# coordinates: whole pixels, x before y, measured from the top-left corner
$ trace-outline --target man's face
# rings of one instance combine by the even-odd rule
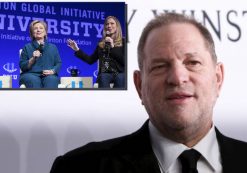
[[[140,97],[148,113],[153,124],[161,131],[180,131],[189,128],[195,131],[204,126],[211,126],[213,109],[220,90],[223,79],[223,65],[218,63],[213,62],[212,58],[201,35],[197,29],[192,24],[183,24],[176,23],[164,26],[152,30],[147,38],[144,50],[145,57],[143,63],[143,68],[142,72],[136,71],[134,75],[135,84]]]

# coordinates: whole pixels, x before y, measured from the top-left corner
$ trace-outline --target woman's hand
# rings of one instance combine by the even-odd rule
[[[68,39],[67,41],[67,45],[75,51],[78,51],[79,49],[78,45],[77,44],[74,40]]]
[[[36,59],[40,57],[42,55],[40,51],[39,50],[35,50],[33,53],[33,54],[32,58],[33,57]]]
[[[32,55],[32,56],[29,60],[28,67],[30,70],[31,67],[40,56],[42,56],[41,52],[39,50],[35,50]]]
[[[43,70],[43,74],[41,75],[46,76],[55,74],[53,70]]]
[[[112,49],[114,47],[114,43],[112,38],[107,36],[106,38],[105,36],[105,44],[106,42],[110,43]]]

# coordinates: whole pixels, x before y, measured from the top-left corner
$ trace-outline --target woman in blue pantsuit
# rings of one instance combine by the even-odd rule
[[[44,21],[34,20],[30,25],[30,35],[32,39],[32,42],[25,45],[22,51],[20,60],[19,64],[22,72],[20,76],[20,82],[19,80],[20,85],[24,84],[28,88],[57,88],[60,81],[58,75],[61,65],[61,60],[58,51],[57,47],[53,44],[47,42],[47,26]]]

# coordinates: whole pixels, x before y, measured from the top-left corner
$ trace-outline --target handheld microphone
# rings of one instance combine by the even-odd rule
[[[40,43],[37,49],[38,50],[39,50],[41,54],[43,53],[44,43]]]
[[[39,57],[41,57],[43,52],[44,44],[45,43],[40,43],[38,47],[36,48],[36,52],[38,50],[40,52],[40,56]],[[38,56],[33,57],[36,59],[38,58]]]
[[[111,43],[109,41],[105,41],[105,46],[108,48],[110,48]],[[105,37],[111,37],[111,35],[110,31],[106,31]]]
[[[110,31],[106,31],[106,37],[111,37],[112,33],[111,35]]]

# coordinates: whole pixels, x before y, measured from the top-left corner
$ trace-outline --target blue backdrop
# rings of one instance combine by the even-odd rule
[[[1,49],[0,58],[0,76],[12,76],[13,88],[19,88],[19,77],[20,73],[19,62],[19,51],[23,48],[26,43],[30,42],[29,29],[29,25],[34,19],[44,20],[48,25],[48,41],[56,45],[58,48],[62,62],[62,67],[59,76],[70,76],[69,68],[77,67],[79,70],[79,76],[93,76],[95,83],[97,72],[97,63],[89,65],[74,56],[74,51],[66,45],[66,40],[69,38],[76,40],[80,48],[90,55],[96,47],[98,42],[102,37],[103,26],[105,18],[110,15],[114,16],[118,18],[122,26],[124,37],[126,32],[125,3],[123,2],[113,2],[109,3],[105,2],[58,2],[54,3],[46,2],[0,2],[0,51]]]

